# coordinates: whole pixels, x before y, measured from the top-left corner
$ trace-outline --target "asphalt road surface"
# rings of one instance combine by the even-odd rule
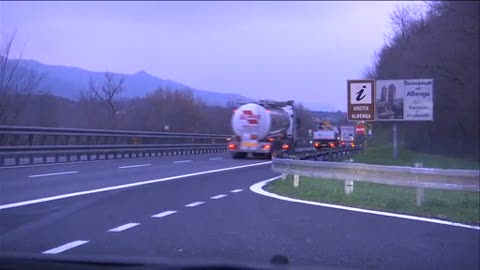
[[[271,170],[270,161],[258,159],[233,160],[226,153],[114,160],[69,164],[0,169],[0,254],[28,254],[42,256],[136,258],[140,259],[159,258],[212,260],[226,262],[267,263],[273,255],[281,254],[287,256],[293,269],[304,267],[322,269],[479,269],[479,248],[480,232],[476,230],[411,220],[360,213],[282,201],[254,193],[249,190],[250,185],[278,175]]]

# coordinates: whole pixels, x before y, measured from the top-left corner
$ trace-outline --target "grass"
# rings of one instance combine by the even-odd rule
[[[425,191],[425,202],[421,207],[416,206],[416,192],[414,188],[392,186],[372,183],[360,182],[354,182],[354,192],[347,196],[344,191],[344,181],[321,179],[314,179],[305,177],[301,177],[300,186],[296,188],[293,187],[293,181],[291,175],[285,180],[278,180],[267,185],[266,190],[285,196],[313,201],[343,205],[369,209],[422,216],[476,225],[480,225],[480,215],[479,211],[480,199],[480,194],[476,192],[450,191],[427,189]]]
[[[480,163],[477,161],[453,158],[444,156],[419,153],[409,150],[403,147],[399,147],[399,156],[397,160],[393,159],[393,148],[391,144],[390,145],[370,146],[367,145],[367,148],[363,154],[355,155],[352,159],[357,163],[361,163],[385,165],[412,166],[415,162],[419,162],[423,163],[423,167],[430,168],[457,169],[465,169],[480,170]]]

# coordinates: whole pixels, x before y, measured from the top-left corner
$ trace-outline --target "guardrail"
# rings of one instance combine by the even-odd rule
[[[363,147],[350,147],[327,149],[317,149],[312,146],[308,147],[298,147],[290,151],[286,151],[277,157],[282,158],[298,160],[311,159],[315,160],[315,161],[319,160],[328,161],[341,161],[345,158],[347,158],[359,153],[363,153]]]
[[[105,144],[148,144],[171,143],[224,143],[226,138],[232,135],[223,134],[180,133],[158,132],[133,131],[117,130],[82,129],[66,128],[31,127],[19,126],[0,126],[0,145],[4,146],[23,145],[61,145],[84,144],[92,145]]]
[[[17,165],[52,162],[61,162],[62,156],[65,162],[74,161],[116,158],[171,155],[178,154],[194,154],[220,152],[225,152],[227,148],[227,139],[232,135],[218,134],[179,133],[155,132],[144,132],[117,130],[106,130],[59,128],[32,127],[0,126],[0,166]]]
[[[274,158],[272,165],[273,171],[287,175],[294,175],[294,186],[299,186],[299,176],[304,176],[318,178],[325,178],[339,180],[345,180],[345,193],[350,194],[353,190],[354,181],[370,182],[389,185],[404,186],[416,188],[416,201],[419,206],[424,202],[424,188],[428,188],[450,190],[480,191],[480,171],[474,170],[440,169],[411,167],[389,166],[354,163],[324,162],[300,160],[282,159]]]

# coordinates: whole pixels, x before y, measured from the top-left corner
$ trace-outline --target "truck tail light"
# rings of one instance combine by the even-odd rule
[[[335,148],[335,144],[331,142],[330,144],[329,142],[329,146],[332,148]]]
[[[315,144],[314,142],[314,147],[319,147],[320,145],[320,143],[316,142]]]
[[[233,143],[229,143],[231,144],[228,144],[228,149],[235,149],[236,147],[237,146]]]
[[[266,144],[262,146],[263,149],[268,150],[269,150],[271,146],[269,145],[271,144]]]
[[[282,144],[282,149],[286,150],[289,149],[290,146],[288,144],[284,144],[283,146]]]

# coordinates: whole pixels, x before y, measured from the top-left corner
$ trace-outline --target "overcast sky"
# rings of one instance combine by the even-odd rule
[[[108,71],[132,74],[141,70],[163,79],[170,79],[198,89],[235,93],[254,98],[267,98],[279,100],[292,99],[305,104],[313,110],[346,110],[346,79],[359,79],[365,67],[370,65],[374,54],[383,44],[385,35],[389,33],[388,18],[396,6],[403,5],[408,1],[296,2],[137,2],[69,2],[7,2],[1,1],[0,6],[1,37],[16,31],[17,47],[25,45],[23,57],[48,64],[74,66],[93,71]]]

